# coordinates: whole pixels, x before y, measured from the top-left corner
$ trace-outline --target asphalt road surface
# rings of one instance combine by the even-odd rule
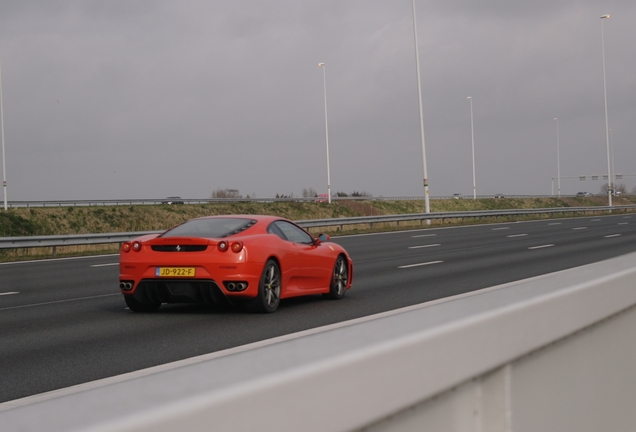
[[[354,261],[354,285],[343,300],[335,301],[316,296],[281,301],[278,311],[272,314],[250,314],[239,308],[214,309],[195,305],[163,305],[157,313],[142,314],[129,311],[118,289],[118,256],[108,256],[0,264],[0,402],[7,401],[267,339],[299,331],[369,315],[594,262],[636,251],[636,215],[620,214],[609,216],[442,228],[342,237],[333,239],[348,250]]]

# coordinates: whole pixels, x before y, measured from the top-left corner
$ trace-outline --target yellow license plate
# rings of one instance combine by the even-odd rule
[[[156,277],[195,277],[196,272],[194,267],[156,267]]]

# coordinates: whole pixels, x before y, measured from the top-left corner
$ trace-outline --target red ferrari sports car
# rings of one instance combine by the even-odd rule
[[[316,238],[289,220],[271,216],[243,215],[226,215],[197,218],[187,221],[160,234],[147,235],[122,244],[120,255],[120,289],[129,308],[134,311],[155,311],[164,303],[244,303],[249,310],[256,312],[275,312],[281,299],[302,295],[321,294],[333,299],[342,299],[352,283],[353,267],[351,258],[340,245],[328,242],[329,237],[323,234]]]

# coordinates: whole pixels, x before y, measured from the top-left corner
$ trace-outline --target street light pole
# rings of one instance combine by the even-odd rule
[[[417,32],[417,28],[415,6],[415,0],[412,0],[414,34],[417,82],[418,91],[419,109],[420,130],[423,164],[423,179],[425,206],[425,212],[430,213],[429,191],[426,159],[425,142],[423,118],[422,98],[421,93],[421,82],[420,73],[419,56]],[[426,222],[430,224],[430,221]]]
[[[473,112],[473,108],[472,97],[467,97],[467,101],[468,99],[470,103],[471,126],[471,130],[472,152],[472,157],[473,179],[473,199],[476,199],[476,187],[475,164],[475,158],[474,135],[474,131]]]
[[[610,127],[609,132],[610,145],[611,153],[611,163],[612,181],[613,185],[616,190],[616,174],[615,165],[614,148],[612,132],[612,130]]]
[[[558,118],[554,118],[554,121],[556,121],[557,131],[557,183],[558,197],[562,196],[561,195],[560,182],[561,175],[560,177],[560,158],[559,131],[559,125]]]
[[[329,154],[328,131],[328,126],[327,103],[327,98],[326,75],[326,67],[325,63],[318,63],[318,66],[323,68],[323,78],[324,98],[325,120],[325,136],[326,144],[327,166],[327,171],[328,203],[331,204],[331,194],[330,173]]]
[[[3,114],[2,91],[1,66],[0,63],[0,130],[2,149],[2,158],[3,180],[4,209],[6,212],[7,208],[7,188],[6,173],[5,154],[4,131]]]
[[[606,75],[605,61],[604,42],[603,19],[609,19],[611,15],[604,15],[600,17],[601,21],[602,54],[603,72],[604,97],[605,111],[606,135],[607,159],[608,181],[608,201],[610,208],[612,205],[612,195],[613,189],[611,173],[610,160],[609,130],[607,98]]]

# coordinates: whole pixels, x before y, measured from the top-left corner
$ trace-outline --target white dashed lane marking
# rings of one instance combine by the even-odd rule
[[[441,263],[444,261],[431,261],[433,262],[428,262],[413,264],[408,265],[398,266],[398,268],[403,269],[415,267],[430,265],[435,264]]]
[[[542,245],[530,247],[528,249],[532,250],[537,249],[546,248],[556,246],[553,244],[545,244],[547,245]]]
[[[411,246],[407,248],[409,249],[413,249],[424,248],[440,246],[440,244],[430,244],[429,245],[425,245]]]

